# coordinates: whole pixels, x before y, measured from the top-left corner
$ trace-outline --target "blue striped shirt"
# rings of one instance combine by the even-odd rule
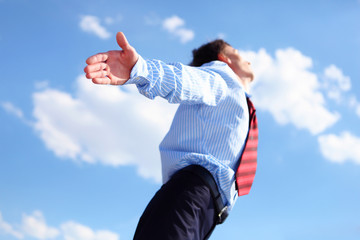
[[[167,182],[174,172],[187,166],[193,164],[201,165],[212,173],[219,188],[224,204],[232,208],[237,198],[237,193],[235,189],[235,173],[240,155],[242,151],[248,130],[249,117],[245,91],[238,78],[227,64],[219,61],[215,61],[205,64],[200,67],[191,67],[180,63],[168,64],[158,60],[144,60],[141,56],[133,68],[127,84],[136,84],[140,93],[151,99],[157,96],[163,97],[171,103],[179,104],[178,108],[169,131],[159,146],[160,150],[162,166],[163,182]]]

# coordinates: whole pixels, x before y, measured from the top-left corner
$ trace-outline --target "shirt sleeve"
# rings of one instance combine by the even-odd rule
[[[140,93],[149,98],[153,99],[157,96],[167,99],[171,103],[181,103],[196,104],[201,103],[214,106],[223,98],[226,96],[227,88],[228,88],[226,82],[221,75],[210,67],[191,67],[180,63],[168,64],[158,60],[145,60],[139,55],[139,59],[133,68],[129,79],[125,84],[136,84],[137,87]]]

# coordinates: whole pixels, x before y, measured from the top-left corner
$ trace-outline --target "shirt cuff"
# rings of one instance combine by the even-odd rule
[[[139,55],[139,57],[130,74],[130,79],[124,84],[133,84],[140,85],[147,84],[148,82],[148,80],[146,78],[147,75],[148,77],[148,72],[147,65],[146,61]]]

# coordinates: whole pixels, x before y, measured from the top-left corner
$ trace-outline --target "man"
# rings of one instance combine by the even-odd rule
[[[180,104],[173,121],[171,128],[160,145],[163,180],[164,184],[147,206],[140,220],[133,239],[208,239],[216,225],[223,222],[236,201],[238,195],[248,194],[255,174],[256,164],[256,153],[250,152],[251,159],[242,161],[242,156],[247,154],[244,149],[248,139],[257,138],[257,129],[255,135],[250,133],[249,121],[256,121],[253,108],[247,97],[249,85],[253,80],[254,76],[249,63],[240,56],[238,51],[222,40],[217,40],[204,45],[193,51],[193,60],[190,67],[179,63],[173,64],[167,64],[157,60],[144,60],[127,41],[125,35],[119,31],[116,37],[118,44],[122,50],[97,54],[87,59],[87,65],[84,70],[87,77],[97,84],[110,84],[114,85],[135,84],[141,94],[151,99],[160,96],[172,103]],[[244,177],[238,181],[238,176]]]

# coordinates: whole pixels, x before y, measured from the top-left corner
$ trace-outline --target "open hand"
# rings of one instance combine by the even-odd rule
[[[92,79],[93,83],[98,84],[103,84],[122,85],[130,78],[130,74],[133,67],[136,63],[138,59],[138,55],[136,51],[133,47],[129,45],[125,36],[122,32],[117,32],[116,39],[118,44],[122,50],[116,50],[110,51],[103,53],[99,53],[90,57],[86,61],[87,65],[84,70],[88,79]]]

